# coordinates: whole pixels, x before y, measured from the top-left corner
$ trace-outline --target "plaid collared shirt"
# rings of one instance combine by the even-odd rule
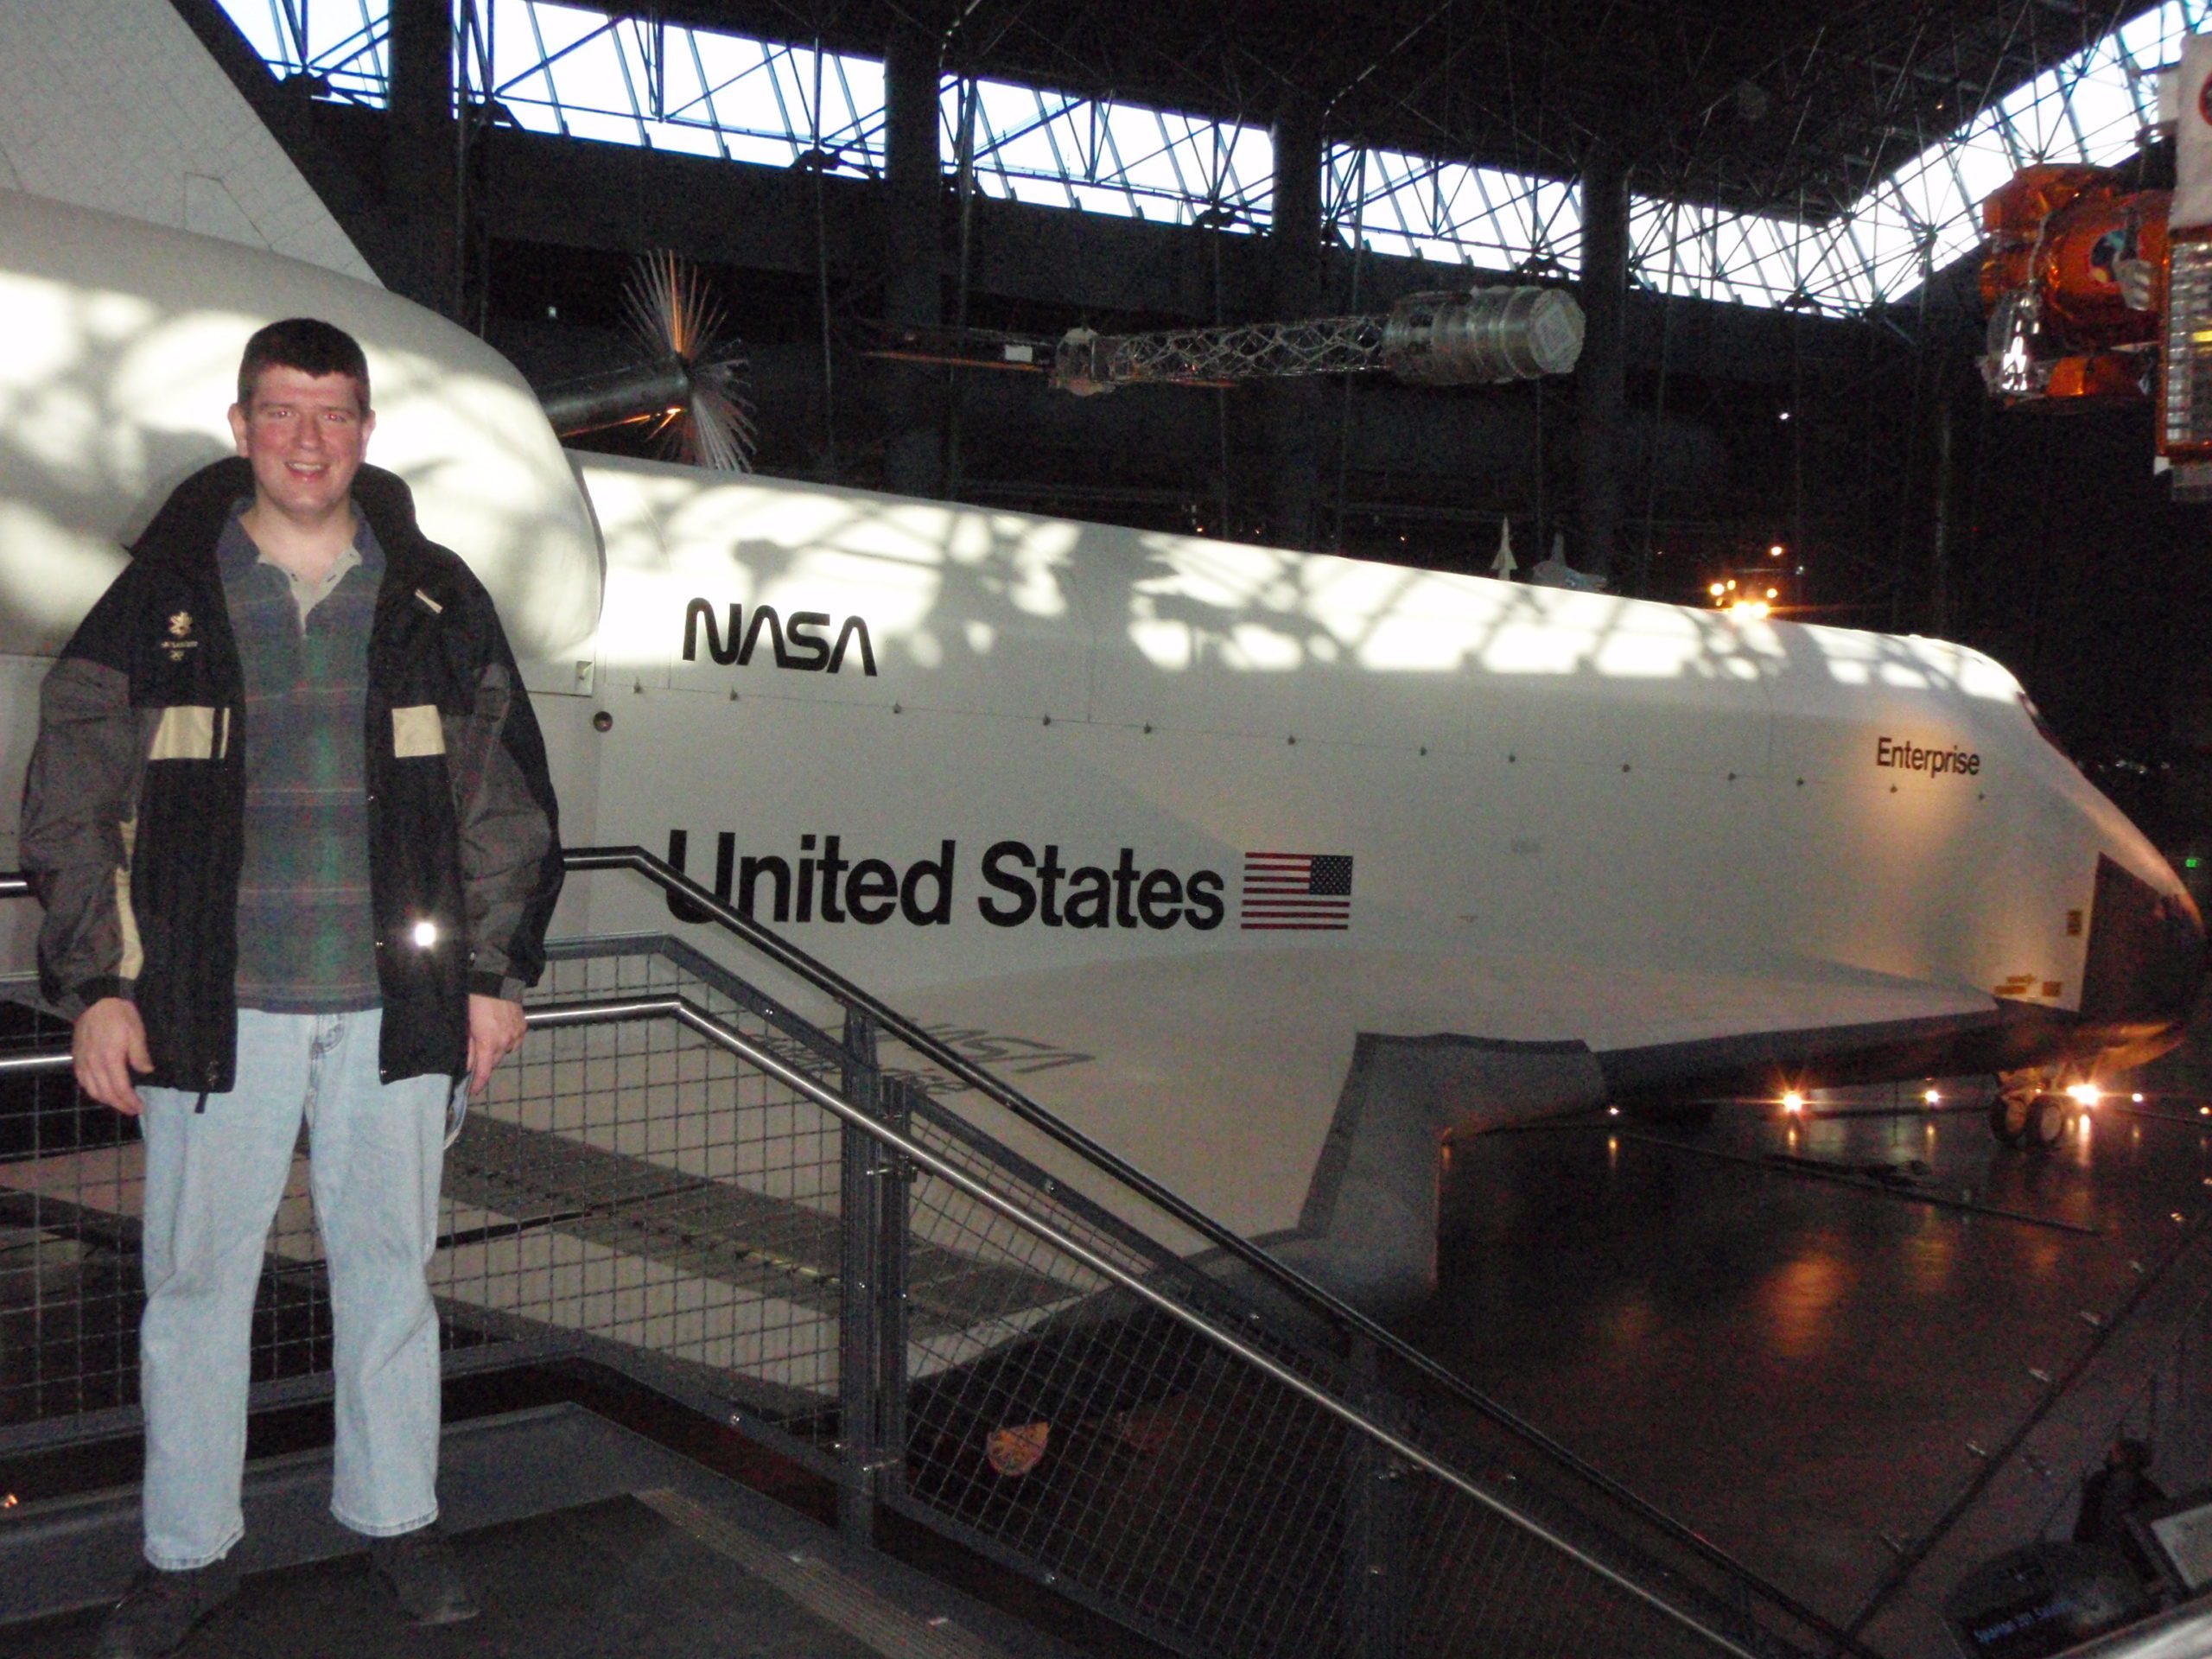
[[[385,557],[363,514],[352,548],[324,583],[302,583],[261,554],[233,511],[216,551],[245,683],[245,797],[244,857],[238,898],[238,1006],[276,1012],[334,1012],[376,1007],[381,998],[374,954],[364,743],[368,645]]]

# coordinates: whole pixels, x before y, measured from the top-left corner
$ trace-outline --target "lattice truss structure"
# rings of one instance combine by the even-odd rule
[[[2022,86],[1993,90],[1963,126],[1929,139],[1839,211],[1786,215],[1736,211],[1695,200],[1694,180],[1669,196],[1637,195],[1632,203],[1632,269],[1638,282],[1662,293],[1849,316],[1901,298],[1978,242],[1977,204],[2019,168],[2041,160],[2112,165],[2137,151],[2156,115],[2154,71],[2176,62],[2185,35],[2207,26],[2212,0],[2168,0],[2139,12]],[[874,177],[883,169],[884,73],[880,60],[537,0],[474,0],[467,7],[466,84],[522,129],[752,162]],[[1263,128],[969,76],[942,82],[943,154],[949,171],[969,170],[980,193],[1026,202],[1248,233],[1268,227],[1273,202],[1273,144]],[[1344,245],[1488,270],[1572,276],[1580,264],[1580,203],[1571,181],[1379,148],[1336,143],[1325,156],[1324,201],[1329,234]],[[381,105],[387,75],[385,0],[219,0],[248,39],[278,75],[314,77],[325,96]]]
[[[1117,337],[1104,353],[1105,381],[1113,384],[1136,383],[1148,379],[1225,380],[1365,372],[1382,361],[1383,320],[1375,316],[1353,316],[1229,327],[1199,327]]]

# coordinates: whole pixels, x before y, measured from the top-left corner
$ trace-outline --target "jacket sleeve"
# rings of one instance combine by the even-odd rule
[[[127,994],[142,965],[130,897],[130,837],[143,759],[140,722],[130,705],[125,670],[77,652],[73,645],[50,670],[41,688],[39,732],[27,774],[21,824],[21,858],[45,912],[37,949],[41,994],[48,1003],[71,1020],[99,998]]]
[[[544,961],[544,935],[563,880],[557,810],[541,733],[511,652],[500,637],[477,682],[474,711],[463,721],[467,729],[454,777],[467,930],[471,950],[470,991],[514,999],[541,976]]]

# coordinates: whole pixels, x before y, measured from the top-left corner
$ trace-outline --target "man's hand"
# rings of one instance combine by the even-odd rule
[[[150,1072],[153,1065],[142,1017],[132,1001],[111,995],[92,1002],[73,1022],[72,1050],[76,1082],[86,1095],[122,1114],[136,1117],[143,1113],[143,1103],[135,1087],[131,1074]]]
[[[468,998],[470,1093],[472,1096],[482,1094],[495,1067],[522,1042],[527,1029],[523,1008],[518,1001],[472,993]]]

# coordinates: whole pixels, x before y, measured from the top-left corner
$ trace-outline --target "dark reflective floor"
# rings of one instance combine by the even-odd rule
[[[719,1659],[732,1654],[766,1659],[880,1659],[880,1649],[820,1618],[632,1498],[622,1498],[457,1537],[454,1550],[486,1611],[473,1623],[426,1630],[407,1624],[362,1555],[256,1576],[241,1596],[191,1637],[182,1659]],[[23,1659],[72,1659],[91,1649],[104,1614],[96,1611],[10,1631],[11,1652]]]
[[[1978,1468],[1973,1449],[1999,1446],[2098,1335],[2085,1313],[2108,1321],[2204,1217],[2212,1196],[2212,1117],[2201,1115],[2202,1039],[2131,1083],[2146,1099],[2107,1101],[2052,1154],[2034,1154],[1997,1143],[1980,1107],[1923,1109],[1915,1090],[1859,1092],[1850,1103],[1899,1112],[1790,1122],[1770,1105],[1730,1106],[1704,1131],[1657,1130],[1622,1122],[1485,1137],[1454,1147],[1446,1175],[1440,1296],[1410,1325],[1414,1339],[1581,1454],[1839,1623],[1847,1623],[1893,1559],[1893,1544],[1927,1530]],[[1896,1193],[1808,1178],[1769,1161],[1776,1154],[1899,1185]],[[2048,1518],[2070,1526],[2078,1470],[2051,1470]],[[2203,1483],[2207,1469],[2178,1466],[2178,1445],[2155,1470],[2170,1491]],[[2009,1211],[2063,1227],[1911,1200],[1908,1193]],[[2024,1542],[2047,1516],[2018,1516]]]

